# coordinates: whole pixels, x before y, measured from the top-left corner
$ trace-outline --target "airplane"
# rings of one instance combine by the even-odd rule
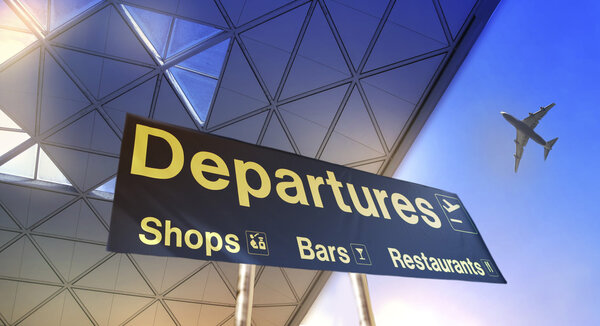
[[[551,108],[555,106],[555,102],[545,107],[540,107],[540,110],[534,113],[529,113],[529,116],[522,120],[518,120],[511,115],[505,112],[501,112],[502,116],[512,125],[516,128],[517,132],[516,138],[514,141],[516,145],[515,162],[515,173],[517,172],[520,160],[522,156],[524,148],[530,138],[540,145],[544,146],[544,159],[545,161],[552,147],[558,139],[558,137],[547,142],[533,130],[539,122]]]
[[[448,206],[443,206],[445,210],[449,213],[450,213],[458,209],[461,206],[458,204],[454,204],[454,205],[449,202],[445,199],[443,199],[443,202]]]

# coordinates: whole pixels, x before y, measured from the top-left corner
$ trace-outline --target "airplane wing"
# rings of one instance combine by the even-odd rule
[[[551,104],[545,107],[540,108],[536,113],[530,113],[529,116],[524,119],[523,118],[523,122],[533,129],[537,126],[539,122],[551,108],[555,106],[555,103],[551,103]]]
[[[524,134],[517,129],[517,133],[515,141],[516,147],[516,152],[514,156],[515,158],[515,173],[517,172],[520,161],[521,158],[525,147],[529,139],[529,137]]]

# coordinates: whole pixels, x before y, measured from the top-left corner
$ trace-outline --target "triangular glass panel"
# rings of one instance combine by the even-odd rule
[[[169,69],[169,70],[192,108],[201,122],[205,122],[212,100],[214,91],[218,80],[209,77],[176,67]]]
[[[73,122],[50,137],[46,138],[45,142],[77,147],[115,154],[119,154],[120,140],[101,115],[97,111],[93,111]]]
[[[111,17],[119,16],[114,8],[109,6],[92,15],[81,22],[63,32],[52,39],[53,44],[69,45],[72,48],[78,48],[100,53],[106,53],[107,39],[113,35],[107,35],[109,30],[109,25],[115,22],[111,21]]]
[[[457,37],[456,36],[464,24],[476,1],[472,0],[465,1],[465,0],[458,1],[454,0],[441,0],[440,3],[444,16],[445,17],[453,37]]]
[[[367,172],[375,174],[378,174],[378,172],[384,162],[385,161],[377,161],[379,162],[370,163],[358,166],[352,167],[355,169],[361,170]]]
[[[0,42],[2,45],[2,51],[0,51],[0,64],[11,58],[36,40],[35,36],[29,33],[24,33],[24,32],[0,29]]]
[[[209,264],[191,277],[168,293],[166,297],[174,298],[178,298],[186,300],[198,300],[230,305],[235,303],[235,299],[233,295],[228,289],[226,285],[214,267]]]
[[[334,131],[331,135],[323,152],[319,159],[333,163],[342,165],[354,163],[369,159],[380,158],[384,156],[384,154],[367,146],[362,143],[357,141],[338,132]],[[352,151],[344,150],[348,148],[352,148]]]
[[[54,282],[60,281],[57,276],[40,253],[34,244],[28,238],[24,236],[12,244],[7,248],[0,252],[0,261],[9,263],[3,263],[0,267],[0,275],[9,277]]]
[[[54,47],[57,53],[62,57],[65,62],[83,84],[94,96],[98,97],[98,92],[100,85],[103,69],[103,63],[104,59],[102,57],[88,54],[59,47]]]
[[[366,96],[375,116],[377,122],[380,127],[388,148],[392,147],[417,104],[424,95],[424,93],[434,76],[444,56],[440,55],[387,71],[361,80]]]
[[[151,11],[130,6],[124,6],[135,24],[138,28],[138,33],[148,41],[148,45],[152,47],[158,56],[163,59],[170,57],[221,32],[220,29],[194,22]]]
[[[67,280],[71,280],[80,275],[110,253],[106,251],[105,246],[54,238],[42,236],[34,236],[35,241],[39,244],[51,263],[56,267],[60,274],[64,276]],[[36,231],[46,232],[46,230],[41,230],[37,227]],[[73,224],[77,225],[77,220]],[[81,225],[77,227],[83,228]]]
[[[26,140],[30,138],[25,132],[12,131],[0,130],[0,139],[3,141],[0,141],[0,156],[5,154]]]
[[[94,190],[97,191],[114,194],[115,190],[116,182],[116,177],[111,179],[110,180],[103,184],[99,187]]]
[[[334,131],[348,138],[383,154],[384,152],[380,141],[376,132],[357,88],[354,88],[340,117],[335,127]]]
[[[7,212],[10,212],[12,217],[16,218],[23,226],[28,227],[39,224],[38,222],[55,213],[62,207],[74,199],[73,195],[52,191],[48,191],[39,189],[24,185],[20,186],[4,183],[0,183],[0,197]]]
[[[307,291],[311,284],[318,274],[317,271],[301,269],[289,268],[284,268],[283,270],[286,276],[299,298],[302,298]]]
[[[238,283],[239,269],[239,265],[235,263],[221,262],[214,261],[213,263],[223,277],[226,284],[230,285],[231,288],[235,288]]]
[[[117,294],[88,290],[75,290],[75,292],[92,317],[97,321],[97,325],[121,325],[143,308],[154,300],[149,298],[129,295]]]
[[[401,1],[395,3],[387,22],[391,22],[394,24],[403,26],[424,36],[438,41],[444,43],[447,41],[442,27],[438,13],[433,2],[427,1]],[[465,3],[474,1],[472,0],[466,1],[462,0]]]
[[[132,293],[150,294],[151,290],[129,258],[125,254],[120,254],[112,257],[97,267],[78,281],[77,285],[88,287],[98,288],[106,290],[115,290],[124,291]]]
[[[123,130],[125,122],[125,117],[128,112],[145,117],[149,116],[152,99],[156,84],[156,78],[153,78],[140,85],[117,98],[103,105],[104,109],[112,120],[117,124],[121,131]]]
[[[90,198],[90,202],[100,216],[100,218],[106,222],[106,226],[110,224],[112,209],[112,201],[105,200],[101,200]]]
[[[195,129],[196,127],[193,116],[191,116],[194,111],[186,108],[177,94],[182,94],[181,97],[187,102],[187,98],[183,95],[181,90],[176,91],[171,87],[170,82],[178,88],[179,86],[174,79],[171,73],[167,74],[170,79],[164,78],[162,79],[154,113],[152,117],[153,119],[189,128]]]
[[[30,147],[7,162],[0,166],[0,173],[3,173],[33,179],[35,174],[35,168],[38,148],[37,144]]]
[[[430,52],[445,47],[447,42],[434,5],[432,1],[407,1],[395,3],[394,7],[378,38],[365,66],[365,70],[370,70]]]
[[[51,6],[50,29],[52,30],[61,25],[65,23],[86,10],[101,0],[76,0],[60,1],[53,0],[55,1],[51,1]]]
[[[291,2],[288,0],[270,0],[266,1],[257,1],[250,3],[245,2],[241,10],[237,23],[240,25],[266,14],[282,6],[288,2]],[[235,2],[233,1],[222,1],[225,2]]]
[[[7,67],[0,72],[0,106],[4,112],[23,129],[32,134],[35,132],[36,116],[38,101],[40,50],[33,51]],[[1,39],[0,44],[5,44]]]
[[[316,155],[318,150],[324,139],[343,98],[348,88],[347,84],[323,92],[288,103],[279,107],[280,112],[287,127],[299,150],[301,155],[312,157]]]
[[[139,30],[149,42],[160,57],[164,57],[167,43],[172,23],[173,18],[170,16],[130,6],[123,6],[127,11],[139,29]]]
[[[13,229],[17,229],[19,228],[15,223],[11,217],[9,215],[5,209],[1,208],[0,209],[0,227],[3,227]],[[1,243],[0,246],[1,246],[5,243]]]
[[[212,25],[226,27],[227,25],[219,8],[214,0],[180,0],[177,4],[176,10],[172,12],[180,16],[186,17],[196,21],[205,22]],[[139,1],[144,1],[145,4],[149,2],[145,0],[136,0]],[[161,1],[161,4],[166,2]]]
[[[176,19],[174,25],[168,47],[166,57],[169,57],[191,46],[199,43],[219,33],[221,30],[212,27],[189,21],[180,19]]]
[[[0,127],[13,129],[17,129],[21,130],[21,128],[11,119],[1,110],[0,111]]]
[[[394,96],[414,104],[418,103],[427,87],[430,83],[444,58],[443,54],[438,56],[432,57],[406,65],[375,75],[365,78],[361,82],[380,89]],[[366,96],[369,97],[368,91]]]
[[[352,93],[341,115],[336,124],[334,131],[331,135],[320,159],[339,164],[346,164],[373,158],[383,156],[385,152],[378,137],[377,133],[367,111],[357,88],[355,88]],[[352,151],[343,150],[351,147]]]
[[[21,0],[27,10],[44,30],[48,30],[48,0]]]
[[[27,29],[26,25],[22,21],[10,8],[4,1],[0,1],[0,19],[2,27],[7,27],[19,29]]]
[[[165,257],[145,255],[133,255],[133,257],[140,269],[159,293],[163,293],[185,279],[191,274],[206,264],[206,262],[201,260],[172,257]],[[108,203],[107,206],[112,206],[112,203]]]
[[[261,305],[269,305],[289,303],[295,303],[297,299],[293,293],[285,277],[282,273],[280,268],[267,266],[261,274],[260,278],[255,286],[254,293],[255,293],[254,304]]]
[[[54,47],[55,49],[91,93],[97,98],[102,98],[116,90],[124,86],[150,71],[150,68],[127,63],[81,52],[65,49],[61,47]]]
[[[58,167],[68,176],[70,181],[76,186],[83,190],[87,190],[93,187],[97,187],[102,182],[116,174],[118,161],[116,158],[67,148],[49,145],[45,145],[44,148],[55,161]]]
[[[71,185],[65,177],[42,149],[37,150],[39,146],[37,143],[18,155],[1,166],[0,167],[0,173],[4,173],[28,178],[32,178],[36,177],[35,171],[37,162],[37,179],[40,180],[67,185]],[[0,156],[6,153],[31,137],[27,133],[19,131],[14,131],[0,130],[0,139],[3,139],[0,143]],[[21,128],[5,114],[0,110],[0,127],[15,129]]]
[[[220,87],[217,94],[208,125],[213,127],[237,117],[269,104],[261,87],[243,52],[237,42],[233,42],[232,48],[221,81]]]
[[[142,312],[138,314],[129,322],[125,325],[130,326],[153,325],[174,326],[175,324],[163,306],[157,301],[152,305],[146,309]],[[195,323],[186,323],[180,321],[181,324],[186,325],[192,325]],[[208,324],[205,319],[201,319],[201,322],[204,324]],[[194,322],[200,320],[195,318]]]
[[[233,24],[237,26],[239,21],[240,16],[245,5],[245,2],[241,1],[224,1],[223,0],[222,5],[225,9]]]
[[[11,240],[15,238],[19,233],[0,230],[0,247],[4,246],[7,243]]]
[[[108,231],[86,203],[82,199],[62,210],[35,229],[38,232],[64,236],[74,238],[94,241],[105,242],[108,237]]]
[[[73,81],[60,66],[49,53],[46,53],[43,80],[43,87],[41,103],[41,121],[40,125],[42,133],[48,130],[69,117],[90,103]]]
[[[275,95],[289,60],[299,34],[309,6],[304,5],[291,11],[285,13],[261,24],[241,34],[242,38],[251,57],[270,92]]]
[[[67,45],[72,48],[79,48],[112,56],[145,63],[151,64],[155,63],[139,41],[134,32],[121,16],[115,7],[111,6],[106,6],[89,17],[52,39],[52,43],[57,44]],[[143,33],[138,33],[143,38]],[[148,41],[149,47],[153,46]],[[129,20],[133,23],[133,19]]]
[[[393,94],[388,91],[381,89],[364,82],[363,87],[378,124],[384,137],[387,146],[390,150],[403,129],[414,109],[416,105]]]
[[[62,322],[67,320],[73,325],[78,325],[83,326],[92,325],[91,321],[87,317],[75,299],[70,295],[68,291],[64,291],[53,298],[38,309],[33,311],[20,325],[56,325],[65,324]]]
[[[232,307],[227,307],[216,305],[203,304],[183,302],[168,300],[165,301],[179,322],[183,325],[200,325],[197,321],[201,321],[202,325],[228,325],[222,323],[228,316],[235,312]]]
[[[11,325],[33,310],[37,306],[42,304],[45,300],[49,298],[60,289],[58,286],[54,286],[23,282],[4,280],[0,280],[0,288],[3,296],[2,305],[0,305],[1,313],[9,324],[7,325]],[[21,325],[28,325],[27,321],[21,323]],[[46,319],[44,324],[50,325]]]
[[[282,92],[281,98],[286,98],[342,80],[350,76],[347,64],[346,63],[324,14],[318,7],[313,14],[297,53]]]
[[[192,70],[218,78],[222,69],[223,63],[228,47],[230,40],[228,39],[218,44],[199,53],[179,63],[178,66]]]
[[[134,80],[151,71],[151,69],[146,67],[125,63],[120,61],[107,59],[105,58],[103,61],[102,77],[98,96],[101,98],[134,81]]]
[[[267,116],[267,112],[263,112],[226,126],[213,132],[213,133],[218,135],[236,139],[242,141],[254,144],[257,142],[259,136],[265,122]]]
[[[340,2],[333,0],[326,0],[325,2],[332,17],[333,21],[339,32],[341,38],[355,67],[358,67],[374,34],[389,1],[362,1]]]
[[[68,180],[55,164],[48,156],[43,149],[40,149],[39,158],[38,156],[37,179],[39,180],[62,184],[71,186],[71,184]]]
[[[272,115],[269,123],[264,135],[261,145],[289,152],[294,153],[294,150],[279,120],[275,114]]]
[[[179,17],[188,18],[194,21],[205,22],[212,25],[221,26],[225,27],[227,24],[223,18],[219,8],[214,0],[187,0],[167,1],[155,0],[151,1],[145,0],[128,0],[127,3],[147,8],[156,10],[160,12],[171,14]],[[226,6],[230,2],[237,2],[235,1],[223,1],[223,6]],[[243,5],[243,1],[239,4]]]

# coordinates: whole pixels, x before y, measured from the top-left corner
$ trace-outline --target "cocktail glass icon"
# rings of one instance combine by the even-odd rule
[[[364,244],[355,243],[351,243],[350,245],[352,249],[353,256],[356,263],[360,265],[371,265],[371,259],[369,256],[368,250]]]
[[[366,260],[365,259],[362,255],[364,248],[358,247],[355,248],[355,249],[359,255],[361,257],[358,259],[362,260]]]

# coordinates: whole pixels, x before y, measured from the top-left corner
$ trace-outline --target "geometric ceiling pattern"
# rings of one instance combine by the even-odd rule
[[[23,177],[28,179],[39,180],[66,185],[71,185],[67,179],[39,145],[35,144],[30,147],[0,166],[0,173]],[[2,141],[0,144],[0,156],[5,154],[30,138],[22,129],[0,110],[0,137]]]
[[[0,154],[0,167],[35,146],[65,179],[62,183],[0,173],[0,325],[232,325],[238,272],[236,264],[106,252],[112,197],[125,115],[130,113],[376,173],[382,173],[456,49],[479,2],[475,0],[312,0],[231,1],[227,0],[108,0],[0,0],[0,111],[17,126],[0,130],[26,133],[28,137]],[[327,273],[284,268],[258,267],[255,283],[253,325],[297,325],[320,289],[319,282]]]

